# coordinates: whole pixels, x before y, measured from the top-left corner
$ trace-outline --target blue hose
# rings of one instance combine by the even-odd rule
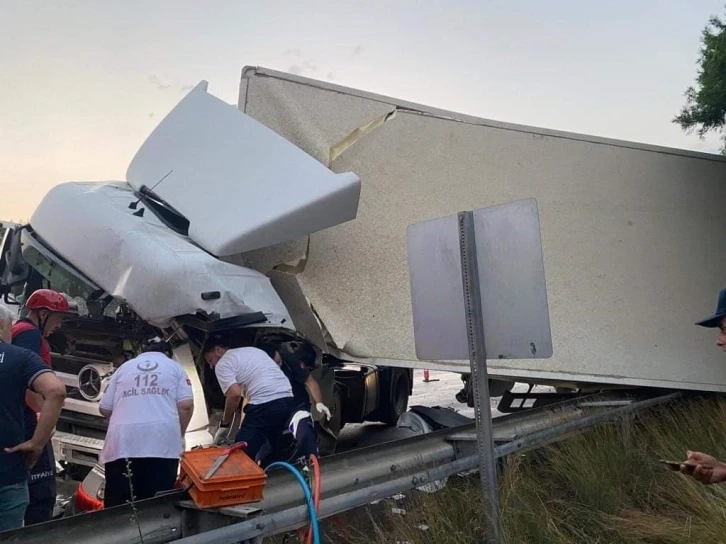
[[[307,504],[312,527],[313,544],[320,544],[320,540],[318,522],[310,489],[303,475],[297,468],[290,464],[285,462],[273,462],[265,469],[266,473],[270,469],[276,467],[283,467],[290,471],[300,484],[303,490]]]

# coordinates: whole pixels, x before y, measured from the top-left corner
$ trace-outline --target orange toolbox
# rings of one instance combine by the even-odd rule
[[[187,489],[194,503],[201,508],[208,508],[237,505],[261,501],[263,497],[263,491],[267,477],[264,471],[239,448],[210,447],[185,452],[181,455],[179,480],[183,488]],[[226,454],[228,455],[209,478],[205,478],[220,457]]]

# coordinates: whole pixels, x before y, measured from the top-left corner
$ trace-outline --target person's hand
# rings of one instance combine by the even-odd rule
[[[19,453],[23,457],[25,466],[26,468],[31,469],[37,462],[44,449],[44,444],[39,445],[31,440],[10,448],[5,448],[5,454]]]
[[[687,451],[687,463],[682,464],[680,470],[682,474],[691,476],[698,481],[706,485],[723,482],[726,481],[726,465],[715,458],[704,453]],[[691,467],[695,464],[695,468]]]
[[[213,441],[214,445],[220,445],[227,441],[230,430],[230,426],[220,426],[214,435],[214,439]]]
[[[326,405],[321,402],[320,402],[316,404],[316,409],[317,411],[325,416],[328,421],[332,418],[331,413],[329,409]]]

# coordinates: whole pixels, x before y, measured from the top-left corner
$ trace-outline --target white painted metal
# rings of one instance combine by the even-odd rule
[[[174,317],[199,311],[218,314],[223,318],[245,313],[264,312],[271,324],[292,329],[293,325],[288,312],[267,278],[259,272],[219,260],[163,225],[150,209],[145,209],[142,218],[133,214],[146,206],[140,205],[134,210],[128,206],[137,200],[128,184],[121,182],[94,183],[90,181],[57,185],[47,193],[33,214],[30,224],[46,244],[64,259],[71,263],[109,293],[126,301],[143,318],[160,327],[168,326]],[[219,299],[202,300],[201,292],[220,291]]]
[[[336,348],[353,358],[384,364],[467,370],[463,362],[422,363],[416,359],[405,253],[406,225],[471,209],[524,198],[536,198],[539,204],[554,353],[550,360],[495,360],[489,365],[490,376],[520,379],[609,383],[726,391],[726,368],[709,332],[692,324],[711,311],[726,269],[726,248],[720,235],[726,191],[726,157],[548,130],[486,120],[263,69],[250,67],[242,73],[239,108],[339,172],[355,171],[364,183],[357,219],[264,252],[241,255],[247,264],[265,272],[275,265],[298,257],[297,281]]]
[[[137,152],[127,171],[127,181],[137,189],[144,185],[152,189],[190,220],[189,237],[215,256],[225,256],[281,243],[355,218],[360,194],[360,179],[351,172],[334,174],[322,164],[265,126],[207,92],[207,83],[202,81],[170,111]]]
[[[478,279],[482,301],[481,308],[486,349],[490,359],[519,358],[547,358],[552,356],[552,344],[537,206],[535,199],[525,199],[474,210],[473,217],[476,233],[476,249],[478,265]],[[459,255],[460,233],[457,216],[453,215],[409,225],[407,229],[407,255],[411,292],[416,356],[420,359],[447,360],[467,360],[470,350],[467,329],[461,259]]]

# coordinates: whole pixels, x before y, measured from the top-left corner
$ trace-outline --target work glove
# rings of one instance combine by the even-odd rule
[[[224,426],[220,426],[214,436],[214,445],[220,445],[228,441],[228,437],[230,430],[230,425]]]
[[[324,404],[322,402],[318,402],[316,405],[316,410],[320,413],[325,416],[327,420],[330,420],[332,416],[330,411],[328,407]]]

